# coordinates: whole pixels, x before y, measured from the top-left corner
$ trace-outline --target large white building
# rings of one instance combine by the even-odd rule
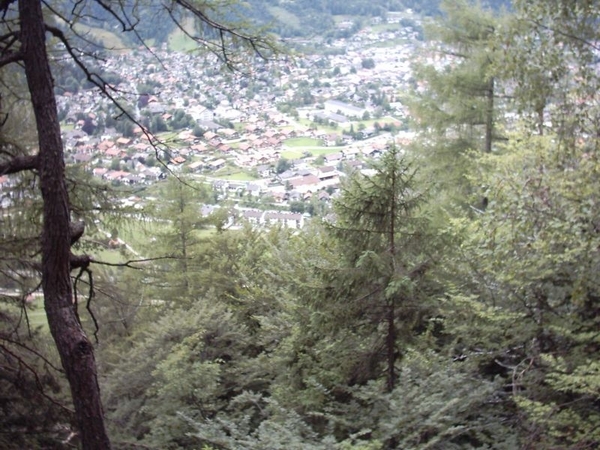
[[[324,102],[324,108],[326,112],[336,114],[341,114],[348,117],[362,118],[366,110],[337,100],[328,100]]]

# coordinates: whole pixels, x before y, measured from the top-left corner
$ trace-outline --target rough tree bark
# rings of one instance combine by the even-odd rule
[[[96,369],[93,347],[82,328],[73,304],[73,296],[71,276],[71,245],[69,199],[65,181],[65,166],[63,156],[63,147],[53,87],[53,81],[45,44],[46,29],[40,0],[19,0],[21,55],[35,116],[39,145],[37,164],[43,201],[42,264],[42,283],[46,313],[51,333],[55,341],[70,386],[83,449],[110,450],[110,442],[105,428]]]

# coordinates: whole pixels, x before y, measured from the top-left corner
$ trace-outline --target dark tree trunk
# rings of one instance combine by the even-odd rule
[[[21,49],[27,81],[35,116],[39,142],[39,153],[38,166],[43,202],[42,264],[42,285],[48,322],[69,382],[83,449],[110,450],[110,443],[105,429],[93,348],[79,322],[73,303],[72,283],[70,276],[70,216],[68,195],[65,180],[65,169],[62,144],[52,77],[45,45],[45,26],[40,0],[19,0],[19,11],[21,22]]]
[[[485,136],[485,146],[484,151],[487,153],[491,153],[492,149],[493,138],[494,124],[494,98],[495,82],[494,78],[490,78],[489,85],[486,93],[487,101],[486,115]]]
[[[387,391],[391,393],[394,389],[396,380],[395,368],[396,358],[396,339],[395,316],[395,303],[393,298],[388,305],[387,322],[387,334],[386,338],[387,356],[387,361],[388,365],[387,372]]]
[[[387,367],[387,389],[389,393],[394,390],[396,378],[395,370],[396,356],[396,336],[395,317],[396,313],[395,309],[395,294],[389,301],[387,315],[387,333],[386,340],[388,369]],[[392,184],[392,194],[389,213],[390,217],[389,236],[388,235],[390,252],[392,259],[392,273],[396,272],[397,268],[395,263],[396,259],[396,236],[395,232],[396,210],[396,206],[400,199],[397,198],[396,189],[396,169],[391,172]]]
[[[544,135],[544,114],[545,106],[543,101],[539,101],[538,104],[535,109],[537,114],[537,121],[538,131],[540,136]]]

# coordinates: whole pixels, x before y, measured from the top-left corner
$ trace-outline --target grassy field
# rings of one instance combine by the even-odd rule
[[[326,155],[338,152],[340,151],[340,147],[327,147],[323,146],[323,142],[321,140],[312,138],[301,137],[299,138],[292,138],[285,141],[284,144],[285,150],[281,152],[281,156],[287,159],[299,159],[305,156],[305,152],[309,152],[313,156]]]
[[[28,309],[27,313],[29,320],[30,325],[33,329],[40,327],[44,330],[48,330],[48,325],[46,313],[44,309],[43,303],[43,299],[40,297],[33,302],[30,309]]]
[[[326,155],[336,153],[340,151],[341,147],[324,147],[320,148],[313,148],[306,150],[289,150],[281,152],[281,157],[291,160],[295,159],[299,159],[305,156],[304,153],[306,151],[310,152],[312,156]]]
[[[325,126],[320,124],[316,124],[312,122],[311,120],[301,118],[297,121],[301,124],[308,127],[314,126],[316,125],[316,129],[322,131],[332,134],[341,134],[341,129],[338,125],[338,127]]]
[[[118,249],[110,249],[106,248],[108,249],[98,250],[93,252],[93,256],[94,260],[108,263],[113,264],[123,263],[131,258],[125,253],[124,253]]]
[[[300,137],[296,138],[291,138],[284,141],[283,143],[285,146],[294,148],[301,147],[320,147],[324,144],[318,139],[311,138],[305,137]]]
[[[379,48],[391,48],[398,47],[404,45],[408,42],[410,42],[405,38],[399,38],[397,39],[393,39],[381,41],[379,41],[372,43],[365,47],[366,48],[372,47]]]
[[[367,28],[367,31],[378,33],[389,31],[398,31],[400,27],[399,24],[398,24],[381,23],[376,25],[372,25]]]
[[[313,156],[326,155],[332,154],[340,152],[340,150],[344,147],[325,147],[327,148],[316,149],[310,150]]]
[[[209,176],[227,180],[244,181],[250,181],[255,180],[258,178],[253,176],[249,171],[240,170],[240,168],[236,166],[236,167],[227,166],[211,174]]]
[[[187,52],[198,48],[198,44],[189,38],[181,29],[177,28],[168,36],[168,46],[170,50],[180,52]],[[193,34],[193,19],[188,18],[183,21],[183,28]]]
[[[283,151],[280,153],[281,157],[290,160],[301,159],[304,155],[303,156],[303,151],[295,150],[290,150],[286,151]]]
[[[342,22],[350,20],[354,20],[354,16],[350,15],[332,15],[332,17],[335,23],[338,24]]]
[[[401,125],[401,121],[398,120],[391,117],[381,117],[383,118],[365,120],[358,122],[353,122],[352,125],[355,131],[360,130],[359,125],[363,124],[362,125],[367,128],[372,127],[377,123],[381,126],[388,124],[392,124]],[[342,133],[349,133],[351,128],[350,126],[346,126],[342,128]]]
[[[297,16],[291,13],[283,8],[275,6],[269,6],[268,9],[271,14],[282,23],[284,23],[288,26],[295,29],[300,29],[301,25],[300,21]]]
[[[246,172],[237,172],[227,176],[226,179],[236,181],[252,181],[257,179],[257,178]]]
[[[94,28],[83,24],[78,23],[73,26],[76,32],[82,35],[90,35],[93,39],[98,40],[108,49],[121,50],[125,50],[126,46],[119,36],[109,31],[99,28]]]
[[[159,133],[155,135],[158,140],[163,143],[171,147],[181,148],[187,146],[188,144],[184,142],[178,137],[182,130],[174,130],[172,131],[167,131]]]

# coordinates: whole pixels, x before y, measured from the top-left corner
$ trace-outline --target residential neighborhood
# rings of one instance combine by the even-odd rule
[[[105,59],[101,70],[117,82],[106,87],[106,92],[100,93],[97,88],[61,92],[57,98],[63,122],[63,138],[69,163],[81,165],[95,177],[115,186],[151,185],[171,175],[188,174],[204,179],[220,192],[218,199],[263,199],[262,210],[268,202],[283,210],[294,202],[335,195],[341,180],[349,171],[368,169],[370,159],[377,158],[392,141],[399,146],[407,144],[412,136],[405,131],[406,111],[401,98],[410,87],[411,69],[418,41],[415,30],[397,25],[398,18],[390,15],[388,27],[379,32],[368,27],[350,38],[322,44],[329,51],[267,61],[258,60],[241,72],[221,71],[212,56],[195,53],[170,51],[166,44],[158,48],[113,54]],[[296,226],[303,224],[303,218],[284,218],[273,212],[259,219],[248,216],[249,221],[262,224],[277,223]],[[277,171],[279,160],[284,160],[289,167]]]

